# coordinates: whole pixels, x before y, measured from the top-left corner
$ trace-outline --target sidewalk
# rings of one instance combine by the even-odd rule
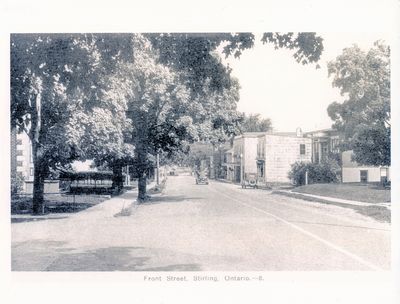
[[[12,223],[16,223],[36,221],[51,220],[55,220],[71,218],[79,218],[85,215],[90,212],[92,218],[104,218],[118,216],[129,215],[132,210],[132,207],[136,205],[137,194],[138,192],[137,188],[133,188],[135,189],[129,190],[122,194],[111,198],[79,212],[73,213],[51,213],[42,215],[20,214],[11,215],[11,219]],[[147,190],[154,188],[157,182],[152,182],[147,185]]]
[[[310,194],[297,192],[290,190],[280,190],[272,192],[277,194],[284,193],[290,195],[296,198],[296,197],[301,199],[303,197],[309,198],[317,200],[322,200],[326,202],[329,202],[357,206],[381,206],[385,207],[390,210],[391,208],[391,204],[390,202],[386,203],[370,203],[351,200],[347,200],[343,199],[324,196]]]
[[[132,209],[137,203],[137,196],[138,190],[135,188],[124,193],[120,195],[105,201],[93,207],[76,214],[76,217],[85,216],[85,212],[92,212],[91,216],[94,218],[103,218],[120,216],[129,215]],[[151,183],[147,185],[147,190],[152,189],[156,184],[155,182],[151,182]]]

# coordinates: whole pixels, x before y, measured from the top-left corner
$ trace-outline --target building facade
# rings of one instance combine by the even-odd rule
[[[223,161],[221,165],[223,174],[222,174],[221,178],[231,181],[234,181],[235,179],[235,164],[233,156],[234,152],[233,148],[225,151],[224,154]]]
[[[10,162],[11,168],[11,179],[17,179],[17,177],[23,180],[22,185],[22,192],[32,194],[33,190],[34,168],[31,142],[28,136],[25,132],[18,133],[16,128],[11,128],[11,139],[10,146],[11,150],[10,152],[11,158]],[[55,193],[59,192],[59,180],[45,180],[44,189],[44,193]]]
[[[390,167],[368,166],[362,166],[351,160],[353,152],[349,150],[347,151],[341,152],[340,145],[341,140],[338,131],[333,129],[325,129],[305,133],[305,135],[312,140],[312,163],[321,163],[329,157],[333,155],[337,155],[341,165],[342,171],[342,183],[356,183],[379,182],[383,179],[390,181]]]
[[[341,154],[342,160],[342,183],[360,183],[381,182],[382,180],[389,181],[391,180],[390,173],[390,167],[366,166],[362,166],[352,160],[353,151],[345,151]]]
[[[19,133],[17,132],[16,128],[12,128],[11,133],[11,149],[10,153],[11,157],[11,178],[15,178],[18,174],[25,182],[25,184],[28,182],[33,182],[33,174],[34,176],[33,167],[32,150],[30,140],[27,134],[23,132]],[[23,188],[26,189],[26,184]]]
[[[324,129],[322,130],[318,130],[305,133],[305,136],[312,140],[312,163],[320,163],[327,159],[330,155],[335,154],[340,154],[339,143],[340,145],[340,140],[338,131],[331,129]]]
[[[233,143],[233,152],[232,156],[233,172],[233,182],[241,182],[243,178],[246,174],[257,173],[257,165],[256,161],[257,153],[257,148],[258,136],[266,133],[262,132],[249,132],[235,137]]]
[[[274,134],[267,134],[259,135],[257,139],[257,153],[256,157],[257,173],[258,182],[262,184],[275,183],[291,183],[290,179],[288,178],[288,174],[291,169],[291,165],[298,161],[307,162],[311,162],[312,153],[311,150],[311,139],[303,136],[302,134],[290,133]]]
[[[247,174],[256,174],[257,178],[259,184],[278,183],[290,183],[288,176],[292,164],[298,161],[310,162],[312,153],[311,148],[311,139],[303,136],[303,134],[291,133],[277,133],[255,132],[249,132],[234,138],[232,149],[225,152],[225,160],[224,164],[227,174],[226,179],[232,182],[240,183]]]

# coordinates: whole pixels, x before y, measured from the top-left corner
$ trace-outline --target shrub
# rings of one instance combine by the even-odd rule
[[[16,176],[11,178],[11,196],[15,196],[19,194],[23,189],[24,183],[24,178],[21,172],[17,172]]]
[[[288,176],[296,186],[305,185],[305,176],[307,170],[308,172],[308,184],[319,183],[325,183],[338,182],[340,179],[340,167],[335,160],[329,159],[319,164],[301,162],[297,162],[292,165],[290,170]]]

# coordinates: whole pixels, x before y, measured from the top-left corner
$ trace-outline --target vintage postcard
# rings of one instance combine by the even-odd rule
[[[290,303],[295,302],[353,303],[361,300],[366,303],[395,303],[399,292],[393,288],[398,262],[396,187],[398,168],[395,157],[398,120],[398,107],[394,102],[398,40],[391,7],[398,9],[398,3],[378,6],[371,0],[365,7],[365,15],[337,26],[321,19],[314,27],[293,15],[284,22],[261,12],[253,13],[264,22],[248,26],[217,23],[214,27],[160,26],[166,15],[157,13],[158,19],[145,28],[137,19],[117,22],[150,8],[132,4],[112,18],[118,26],[112,26],[100,17],[89,16],[87,20],[99,20],[99,27],[88,26],[83,18],[81,25],[55,21],[53,15],[40,19],[53,8],[36,9],[38,20],[28,17],[26,8],[7,3],[2,12],[7,18],[2,57],[5,88],[2,132],[4,140],[3,174],[5,202],[2,211],[7,234],[3,261],[9,289],[8,301],[12,303],[54,301],[54,296],[60,297],[61,303],[82,302],[93,292],[95,301],[102,303],[117,293],[116,300],[129,303],[248,302]],[[308,5],[321,15],[328,15],[318,4],[296,4],[291,9],[309,15]],[[77,8],[65,8],[65,17],[75,20],[94,8]],[[240,16],[240,8],[216,5],[215,14],[227,13],[234,19]],[[338,5],[333,11],[342,13],[344,19],[356,10],[356,0],[353,6]],[[196,297],[172,295],[186,288],[195,290]],[[282,4],[264,4],[259,9],[283,11]],[[194,14],[183,9],[173,12],[185,20]],[[160,4],[158,8],[169,12],[173,5]],[[372,27],[366,16],[376,16]],[[19,25],[10,16],[22,17]],[[64,15],[61,4],[57,15]],[[103,8],[100,15],[109,16]]]

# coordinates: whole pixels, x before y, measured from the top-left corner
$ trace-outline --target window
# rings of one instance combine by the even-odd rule
[[[23,154],[23,150],[17,150],[17,156],[22,156]]]
[[[306,153],[306,151],[305,144],[300,144],[300,155],[305,155]]]
[[[17,167],[22,167],[23,166],[23,162],[21,161],[17,161]]]
[[[22,145],[22,139],[17,139],[17,143],[15,144],[19,145]]]
[[[34,169],[32,168],[30,168],[30,176],[33,176],[34,174]]]

